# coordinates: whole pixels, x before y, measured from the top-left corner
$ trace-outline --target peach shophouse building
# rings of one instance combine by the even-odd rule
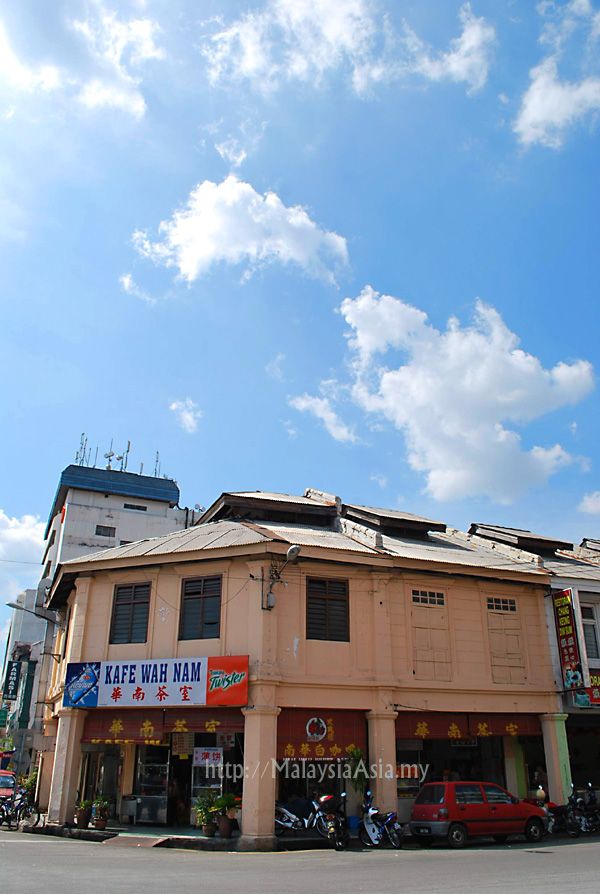
[[[401,512],[342,503],[338,497],[309,489],[302,497],[262,492],[222,494],[193,528],[68,561],[59,568],[47,604],[63,619],[47,701],[40,795],[48,800],[50,822],[72,821],[76,800],[102,792],[114,799],[117,816],[135,815],[138,822],[190,822],[192,801],[208,784],[243,795],[240,848],[259,849],[273,846],[273,801],[318,790],[350,793],[349,814],[357,814],[357,798],[343,775],[349,750],[360,747],[368,764],[377,766],[371,786],[380,810],[397,809],[405,821],[421,782],[449,777],[492,780],[521,796],[529,794],[536,765],[545,764],[552,799],[563,804],[570,785],[564,714],[560,713],[549,647],[544,602],[551,578],[536,562],[511,556],[434,521]]]

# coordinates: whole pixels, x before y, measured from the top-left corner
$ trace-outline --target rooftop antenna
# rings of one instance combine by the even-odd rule
[[[124,467],[121,471],[127,471],[128,457],[130,450],[130,441],[128,440],[127,446],[126,450],[124,454]]]
[[[142,475],[143,473],[143,469],[144,463],[142,462],[140,466],[140,473],[138,474]]]
[[[104,458],[108,460],[108,463],[106,467],[107,470],[111,470],[111,461],[114,455],[113,446],[113,440],[111,437],[111,442],[109,452],[108,452],[104,454]]]
[[[160,473],[160,460],[159,451],[157,451],[156,454],[154,477],[158,477]]]
[[[98,447],[96,447],[95,459],[94,463],[93,468],[96,468],[98,455]]]
[[[85,460],[87,443],[87,439],[85,433],[81,433],[79,450],[76,452],[75,463],[81,466],[85,465]]]

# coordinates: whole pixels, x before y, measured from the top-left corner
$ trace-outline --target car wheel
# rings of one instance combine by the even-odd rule
[[[493,835],[493,840],[498,843],[503,843],[507,841],[508,835]]]
[[[524,833],[527,840],[532,843],[537,843],[542,840],[544,833],[543,823],[538,819],[533,818],[527,822]]]
[[[450,828],[448,834],[448,842],[452,848],[462,848],[466,845],[467,839],[467,832],[464,826],[457,824],[453,824]]]

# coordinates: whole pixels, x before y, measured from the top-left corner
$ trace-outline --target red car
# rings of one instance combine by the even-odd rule
[[[543,807],[518,799],[496,784],[484,782],[438,782],[426,784],[422,787],[413,806],[411,820],[409,825],[411,833],[420,844],[427,845],[442,837],[454,848],[464,847],[469,837],[490,836],[501,843],[511,834],[524,834],[529,842],[539,842],[547,830],[548,817]]]
[[[10,797],[14,792],[16,784],[16,777],[13,772],[6,770],[0,770],[0,797]]]

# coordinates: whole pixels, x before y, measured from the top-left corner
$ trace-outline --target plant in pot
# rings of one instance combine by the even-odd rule
[[[111,800],[107,797],[103,795],[98,795],[93,802],[93,807],[94,825],[96,829],[103,830],[106,828]]]
[[[196,824],[201,826],[205,836],[210,837],[214,837],[217,827],[215,820],[215,801],[213,792],[209,789],[204,795],[198,798],[195,805],[196,819]]]
[[[87,828],[91,818],[93,805],[91,800],[82,800],[77,804],[76,811],[76,826],[79,828]]]
[[[237,825],[236,815],[241,806],[241,798],[231,793],[220,795],[215,801],[214,810],[217,815],[217,820],[220,837],[225,838],[230,838],[234,829]]]

